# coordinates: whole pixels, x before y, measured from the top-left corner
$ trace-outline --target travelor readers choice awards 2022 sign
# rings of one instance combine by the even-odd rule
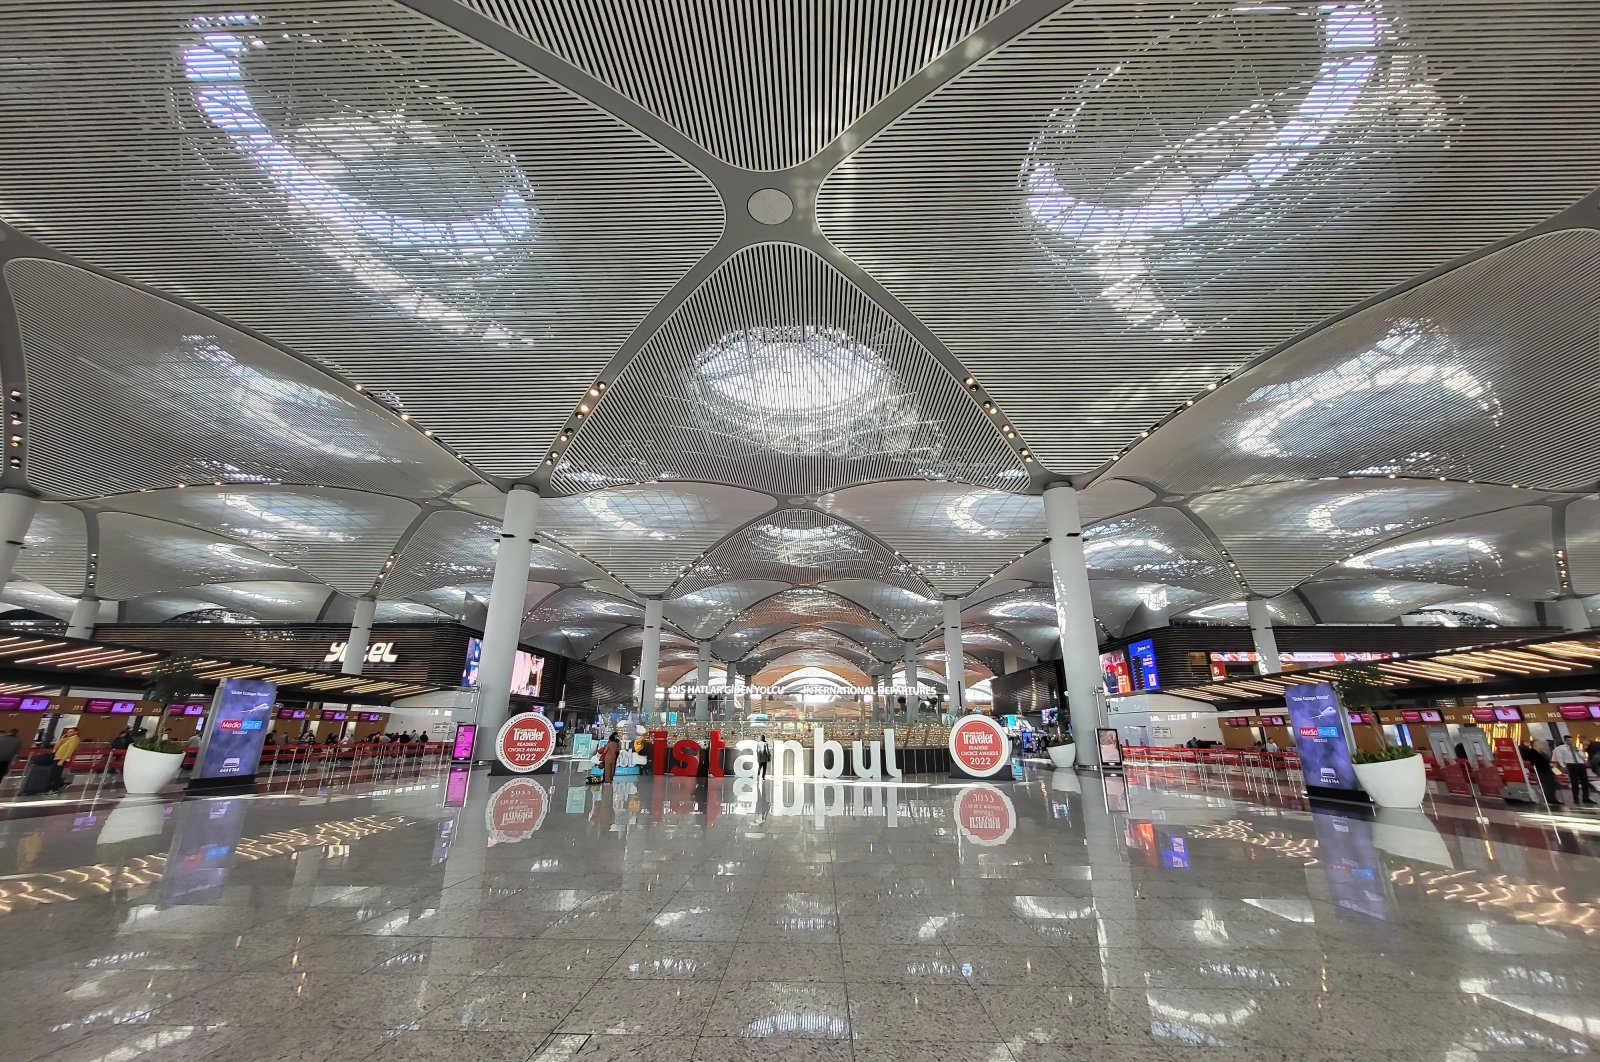
[[[542,714],[527,713],[511,717],[503,724],[496,737],[495,748],[498,759],[507,770],[517,773],[533,773],[545,765],[554,752],[556,733],[553,723]]]
[[[1006,767],[1010,758],[1010,740],[1004,728],[990,716],[973,714],[961,717],[949,732],[948,746],[954,773],[981,778],[992,777]]]

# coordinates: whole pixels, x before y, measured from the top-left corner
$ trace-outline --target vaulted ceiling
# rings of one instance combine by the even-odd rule
[[[941,601],[959,600],[973,674],[1058,653],[1041,491],[1064,478],[1080,488],[1095,614],[1108,635],[1178,617],[1242,623],[1247,596],[1267,596],[1278,622],[1536,622],[1535,602],[1600,594],[1600,310],[1600,0],[1299,0],[1243,5],[1227,0],[705,0],[284,0],[224,9],[171,0],[81,5],[69,23],[52,0],[0,0],[7,72],[0,85],[0,370],[10,431],[0,486],[43,498],[3,607],[65,617],[82,595],[116,602],[127,619],[342,620],[360,595],[378,595],[380,619],[479,618],[489,591],[505,490],[530,483],[545,496],[522,628],[528,642],[601,663],[638,649],[645,596],[665,599],[664,676],[693,668],[697,638],[744,671],[814,666],[867,675],[914,653],[942,672]]]

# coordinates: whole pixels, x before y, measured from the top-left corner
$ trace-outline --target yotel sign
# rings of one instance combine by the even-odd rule
[[[541,713],[526,713],[511,717],[502,726],[496,735],[495,748],[497,758],[506,769],[516,773],[531,773],[544,766],[554,752],[556,733],[553,723]]]
[[[1010,760],[1011,744],[1005,729],[995,720],[988,716],[975,714],[961,717],[951,729],[948,738],[948,747],[954,773],[980,778],[992,777],[1004,769]]]
[[[396,663],[399,658],[392,642],[374,642],[369,647],[363,660],[367,663]],[[330,644],[330,648],[324,658],[324,663],[344,663],[347,653],[348,643],[344,641],[337,641]]]

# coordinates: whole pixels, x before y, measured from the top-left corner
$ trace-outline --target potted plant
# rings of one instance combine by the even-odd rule
[[[1063,732],[1048,739],[1047,752],[1053,766],[1058,768],[1075,766],[1076,758],[1076,748],[1072,734]]]
[[[146,736],[134,740],[127,750],[123,770],[123,785],[128,794],[153,794],[158,792],[174,779],[181,769],[186,749],[182,743],[163,740],[155,736]]]
[[[1403,746],[1390,746],[1374,752],[1358,752],[1353,756],[1354,769],[1358,780],[1373,802],[1383,808],[1416,808],[1421,806],[1426,792],[1426,774],[1423,760],[1414,748]]]

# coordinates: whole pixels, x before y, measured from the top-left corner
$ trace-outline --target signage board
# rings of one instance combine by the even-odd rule
[[[530,712],[510,717],[501,727],[496,737],[494,746],[497,758],[505,768],[516,773],[531,773],[544,766],[554,752],[556,732],[550,720],[542,714]]]
[[[211,720],[204,732],[193,775],[195,779],[248,778],[255,773],[272,713],[277,688],[275,683],[248,679],[226,679],[218,686],[212,707]]]
[[[1107,693],[1111,695],[1125,694],[1133,692],[1133,683],[1126,652],[1120,648],[1100,655],[1099,659],[1101,667],[1103,682]]]
[[[1479,722],[1494,722],[1496,718],[1494,709],[1490,708],[1474,708],[1471,713],[1473,720]]]
[[[572,755],[579,759],[586,759],[594,754],[594,736],[585,732],[574,734],[572,741]]]
[[[1157,690],[1161,688],[1156,662],[1153,639],[1144,639],[1127,645],[1127,652],[1132,680],[1138,690]]]
[[[1420,711],[1414,710],[1405,710],[1401,712],[1402,721],[1409,723],[1419,723],[1423,721],[1423,715]]]
[[[1591,718],[1590,706],[1582,705],[1560,705],[1560,715],[1563,720],[1587,720]]]
[[[990,716],[974,714],[961,717],[950,730],[947,745],[955,771],[975,777],[992,777],[1005,768],[1010,758],[1010,740],[1004,728]]]
[[[457,723],[452,745],[452,760],[456,762],[467,762],[472,760],[477,728],[477,724],[469,723]]]
[[[1444,722],[1442,714],[1439,710],[1425,710],[1420,711],[1421,721],[1425,723],[1440,723]]]
[[[1520,709],[1515,707],[1494,707],[1493,712],[1494,720],[1498,722],[1518,722],[1522,721],[1522,713]]]
[[[1097,743],[1100,762],[1103,767],[1120,769],[1123,765],[1123,757],[1118,732],[1115,728],[1098,728],[1097,733]]]
[[[1304,780],[1308,786],[1312,786],[1359,792],[1341,710],[1334,688],[1328,682],[1291,686],[1285,692],[1292,732],[1300,758]]]

